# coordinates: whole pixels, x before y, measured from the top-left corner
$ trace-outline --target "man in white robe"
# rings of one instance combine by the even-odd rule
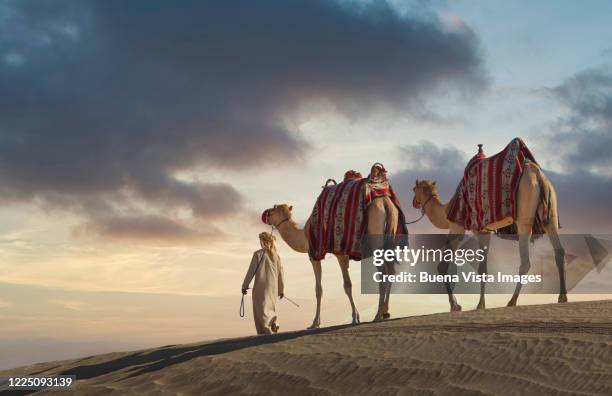
[[[276,305],[279,297],[283,298],[284,292],[283,267],[274,245],[274,237],[268,233],[260,233],[260,242],[263,248],[254,253],[248,270],[242,285],[242,293],[246,295],[250,282],[254,277],[254,284],[252,290],[252,294],[253,316],[257,334],[269,334],[276,333],[279,327],[276,310]]]

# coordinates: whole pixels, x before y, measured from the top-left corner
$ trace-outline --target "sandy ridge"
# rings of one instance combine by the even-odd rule
[[[0,376],[11,374],[75,374],[79,379],[78,394],[315,394],[483,394],[595,394],[612,395],[612,301],[575,303],[529,306],[430,315],[391,320],[382,323],[345,326],[279,334],[275,336],[249,337],[195,344],[170,346],[141,351],[95,356],[72,361],[44,363],[2,372]]]

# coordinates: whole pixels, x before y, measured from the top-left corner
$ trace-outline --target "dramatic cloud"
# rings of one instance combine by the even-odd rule
[[[410,164],[410,168],[419,169],[425,172],[432,170],[446,169],[452,172],[457,169],[461,169],[466,158],[464,153],[450,145],[439,147],[429,141],[423,141],[418,144],[412,145],[405,145],[400,147],[400,155],[405,163]]]
[[[407,145],[400,147],[399,153],[405,165],[404,169],[393,176],[394,185],[403,187],[398,191],[403,201],[411,202],[413,194],[412,189],[415,185],[415,179],[424,179],[436,181],[442,197],[449,197],[455,190],[462,176],[464,168],[467,163],[467,156],[455,147],[450,145],[440,147],[428,141],[423,141],[413,145]]]
[[[555,99],[567,107],[567,114],[551,122],[547,132],[534,136],[539,142],[540,152],[534,151],[536,159],[554,166],[561,171],[544,170],[555,186],[558,195],[560,219],[563,233],[592,233],[611,234],[612,229],[610,225],[612,194],[612,122],[612,67],[606,66],[583,71],[573,76],[559,86],[549,90]],[[401,147],[400,153],[406,164],[406,168],[394,177],[394,185],[403,187],[398,191],[404,202],[410,203],[415,178],[438,180],[438,184],[443,199],[449,199],[454,192],[469,156],[451,146],[439,147],[429,142],[423,142],[419,144]]]
[[[612,235],[612,226],[610,222],[612,211],[610,204],[612,200],[612,179],[605,177],[579,171],[563,174],[547,171],[547,174],[555,186],[558,197],[561,227],[564,233],[588,233]]]
[[[41,2],[25,0],[3,2],[0,6],[0,162],[0,199],[7,201],[29,201],[73,211],[90,218],[87,228],[105,234],[126,235],[136,228],[115,226],[119,217],[145,231],[148,219],[135,224],[133,206],[147,207],[146,216],[166,216],[171,223],[175,212],[187,208],[195,219],[219,219],[240,209],[244,200],[232,186],[177,178],[180,172],[240,171],[248,168],[299,161],[312,146],[291,127],[294,117],[307,115],[312,104],[323,105],[351,115],[382,106],[406,112],[416,111],[431,93],[439,89],[472,92],[484,86],[477,39],[465,24],[445,25],[432,16],[400,16],[384,1],[361,6],[325,0],[275,1],[171,2],[165,1],[129,2],[110,0]]]
[[[220,237],[224,234],[218,230],[212,229],[204,231],[200,230],[197,231],[184,226],[170,219],[156,216],[142,216],[133,218],[121,217],[107,217],[84,223],[74,229],[74,235],[77,237],[89,237],[93,236],[108,239],[132,239],[138,241],[149,241],[160,244],[183,242],[203,242]]]
[[[609,204],[612,200],[612,140],[612,66],[604,66],[580,72],[570,78],[561,85],[551,90],[554,97],[567,106],[569,114],[551,123],[551,131],[543,136],[544,146],[549,148],[549,158],[563,171],[558,173],[551,172],[550,176],[556,186],[561,208],[566,208],[565,213],[570,221],[565,222],[566,228],[578,232],[612,233],[609,221],[612,211]]]
[[[612,66],[587,70],[577,74],[569,79],[563,84],[551,90],[555,97],[568,107],[570,115],[559,120],[551,127],[555,131],[547,136],[548,147],[553,147],[560,164],[568,171],[577,171],[601,174],[611,177],[612,156],[610,155],[612,148]]]

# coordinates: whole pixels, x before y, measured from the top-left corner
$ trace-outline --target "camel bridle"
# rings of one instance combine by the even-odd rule
[[[275,225],[270,223],[270,214],[271,210],[266,210],[266,223],[272,227],[272,229],[271,233],[276,229],[282,224],[288,221],[289,221],[290,218],[288,217],[285,218]],[[272,209],[273,210],[277,208],[276,204]]]
[[[275,225],[271,225],[275,228],[278,229],[279,226],[284,223],[288,221],[289,221],[289,217],[286,218],[282,220],[277,224]]]
[[[413,224],[418,222],[425,216],[426,212],[425,213],[425,208],[427,204],[434,196],[436,196],[438,195],[432,192],[430,196],[428,198],[421,206],[421,216],[417,219],[409,222],[405,222],[406,225]]]

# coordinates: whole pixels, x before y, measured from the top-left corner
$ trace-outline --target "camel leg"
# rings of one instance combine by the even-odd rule
[[[529,247],[529,242],[532,232],[533,225],[540,200],[541,187],[538,175],[539,169],[535,166],[530,165],[526,167],[520,180],[517,194],[518,210],[516,223],[519,241],[520,258],[521,262],[519,270],[519,275],[524,275],[528,274],[530,268]],[[516,286],[514,293],[507,306],[516,306],[522,285],[519,281]]]
[[[383,305],[383,316],[382,314],[383,319],[386,319],[390,318],[389,308],[390,296],[391,292],[392,282],[388,282],[388,284],[385,291],[385,297]],[[387,274],[391,275],[395,275],[395,270],[394,263],[384,264],[387,268],[386,270]]]
[[[391,287],[392,283],[388,281],[384,281],[379,283],[379,299],[378,310],[372,322],[378,322],[390,317],[389,310],[389,304]],[[393,264],[394,263],[385,263],[379,267],[380,272],[384,275],[389,275],[393,274],[395,270]]]
[[[557,202],[557,197],[554,188],[548,179],[543,174],[540,179],[549,195],[549,200],[550,208],[548,223],[546,227],[546,232],[553,247],[555,254],[555,260],[559,275],[560,288],[559,293],[558,302],[563,303],[567,302],[566,276],[565,253],[558,234],[559,222]]]
[[[487,262],[488,252],[490,240],[490,233],[482,233],[477,235],[479,243],[479,248],[484,250],[484,260],[479,264],[478,273],[482,275],[487,273]],[[476,309],[486,309],[485,298],[485,290],[486,282],[481,281],[480,290],[480,298]]]
[[[450,232],[447,238],[445,249],[449,248],[450,249],[454,250],[458,247],[461,238],[464,233],[464,229],[451,223],[450,228]],[[456,299],[453,293],[452,288],[449,282],[445,282],[445,287],[448,295],[450,307],[451,312],[456,311],[461,311],[462,307],[458,304]],[[446,261],[441,261],[438,266],[438,272],[443,275],[448,274],[448,270],[450,263]]]
[[[385,201],[381,198],[375,198],[368,208],[367,217],[368,215],[368,224],[367,228],[370,238],[371,250],[384,249],[385,242],[383,236],[386,230],[387,218],[386,220],[387,213],[385,207]],[[379,298],[378,309],[373,321],[376,322],[384,319],[385,305],[385,301],[388,301],[387,296],[387,289],[389,286],[389,281],[379,282]],[[377,268],[383,275],[387,275],[388,267],[386,263]]]
[[[457,311],[461,311],[462,307],[458,304],[456,298],[453,293],[450,283],[445,282],[445,286],[448,296],[450,307],[451,312]],[[444,275],[448,274],[449,262],[445,261],[441,261],[437,267],[438,273]]]
[[[519,275],[527,275],[530,269],[529,246],[529,242],[531,235],[531,224],[523,225],[517,223],[519,235],[519,242],[520,258],[521,262],[519,270]],[[515,287],[515,291],[511,299],[506,306],[516,306],[519,295],[521,290],[522,285],[519,281]]]
[[[314,329],[320,327],[320,313],[322,293],[322,284],[321,286],[322,273],[321,262],[316,260],[310,260],[314,271],[315,277],[315,290],[317,303],[315,316],[311,326],[307,329]]]
[[[567,296],[566,282],[565,261],[565,252],[563,248],[559,237],[556,230],[548,230],[548,234],[549,238],[554,250],[555,254],[555,259],[559,274],[560,288],[558,300],[559,303],[564,303],[568,301]]]
[[[384,281],[379,283],[379,299],[378,310],[373,320],[375,322],[381,321],[384,319],[385,307],[385,300],[388,308],[388,299],[386,299],[388,284],[390,282]],[[379,267],[380,270],[383,275],[387,275],[388,268],[387,264],[383,264],[383,265]]]
[[[352,282],[350,278],[349,269],[349,257],[344,255],[340,256],[337,256],[338,261],[342,272],[344,289],[350,303],[352,312],[352,324],[356,324],[360,323],[359,314],[357,310],[353,299],[352,292]]]
[[[385,197],[384,201],[385,205],[386,216],[385,233],[386,236],[394,236],[398,228],[399,216],[397,209],[394,204],[389,197]],[[389,308],[390,296],[393,283],[389,282],[386,289],[384,304],[383,309],[383,319],[386,319],[390,318]],[[387,267],[387,274],[391,275],[395,275],[395,263],[389,263],[384,265],[388,266]]]

